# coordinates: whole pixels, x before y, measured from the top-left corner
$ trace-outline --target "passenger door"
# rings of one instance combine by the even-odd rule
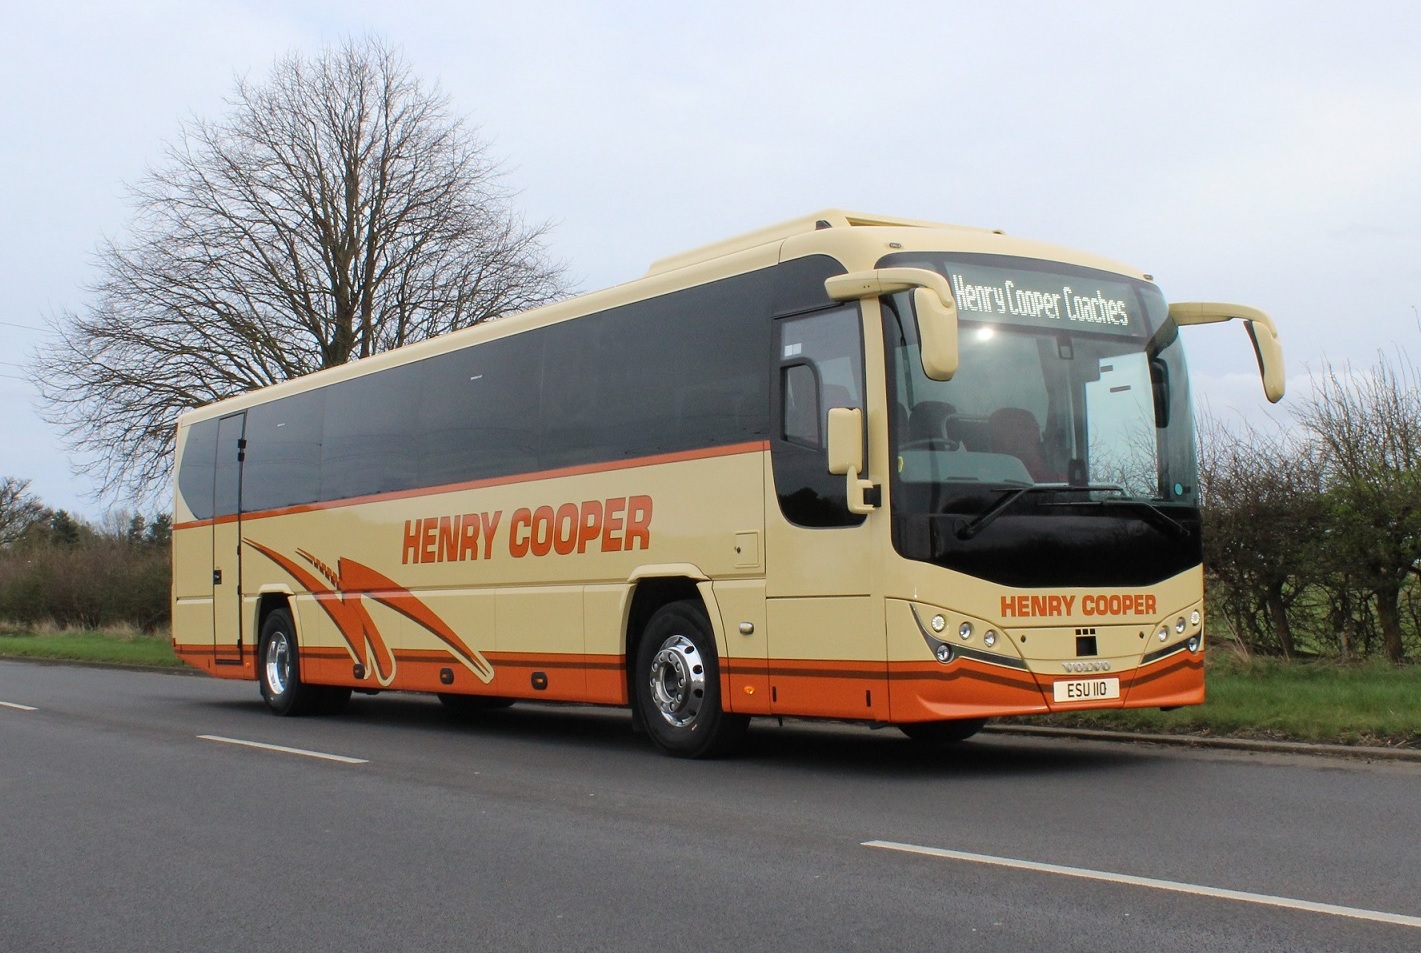
[[[777,422],[771,453],[777,511],[767,514],[767,622],[772,708],[776,713],[866,719],[888,717],[887,670],[881,611],[877,611],[870,534],[876,530],[876,514],[865,517],[848,511],[845,478],[828,473],[826,412],[832,407],[857,407],[867,416],[862,319],[858,304],[781,318],[777,322],[778,373],[775,386]],[[884,479],[870,466],[865,478],[880,482]]]

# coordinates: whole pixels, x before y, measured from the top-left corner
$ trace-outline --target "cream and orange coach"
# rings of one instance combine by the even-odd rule
[[[216,676],[256,680],[273,712],[338,711],[355,691],[420,690],[464,711],[529,699],[630,706],[652,740],[669,753],[694,757],[728,750],[754,715],[818,716],[898,726],[913,739],[963,740],[989,717],[1077,708],[1183,706],[1204,700],[1201,543],[1194,428],[1180,326],[1239,318],[1246,324],[1269,398],[1282,397],[1282,356],[1273,322],[1255,308],[1209,303],[1168,305],[1150,277],[1115,262],[994,232],[830,210],[655,263],[643,279],[212,404],[180,418],[175,485],[174,644],[185,661]]]

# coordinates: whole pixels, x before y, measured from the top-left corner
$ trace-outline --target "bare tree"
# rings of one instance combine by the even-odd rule
[[[1400,602],[1407,579],[1421,576],[1421,372],[1401,354],[1395,361],[1383,353],[1367,372],[1358,374],[1328,364],[1314,379],[1312,395],[1293,413],[1320,446],[1326,470],[1328,504],[1331,508],[1329,554],[1372,596],[1385,650],[1390,660],[1401,663],[1405,656]]]
[[[450,113],[446,96],[416,80],[401,56],[378,39],[351,40],[308,59],[295,53],[278,60],[265,84],[238,79],[226,116],[214,121],[189,120],[166,151],[166,161],[130,190],[135,213],[125,237],[101,244],[90,305],[52,318],[54,339],[36,354],[31,373],[47,405],[46,417],[64,428],[68,443],[107,496],[143,499],[165,482],[170,466],[176,416],[181,410],[544,303],[566,294],[561,266],[548,261],[541,243],[547,226],[526,226],[511,209],[511,197],[484,141]]]
[[[40,500],[29,492],[30,481],[9,476],[0,478],[0,548],[11,546],[23,537],[30,528],[44,519],[47,512]]]

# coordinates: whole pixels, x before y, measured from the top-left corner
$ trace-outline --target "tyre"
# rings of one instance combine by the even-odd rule
[[[702,604],[688,600],[665,605],[653,614],[641,636],[634,672],[634,690],[640,721],[655,745],[669,755],[692,758],[715,756],[729,753],[743,738],[749,718],[724,712],[722,708],[719,673],[713,634]]]
[[[977,734],[986,723],[986,719],[963,719],[943,721],[899,724],[899,729],[909,738],[917,742],[932,743],[955,743],[964,741]]]
[[[438,698],[449,715],[455,717],[470,717],[480,713],[508,708],[514,703],[513,699],[492,696],[472,695],[453,693],[438,693]]]
[[[258,675],[262,695],[273,714],[293,716],[308,714],[320,704],[324,693],[321,687],[305,685],[300,678],[297,642],[290,612],[284,608],[273,611],[263,624],[259,640]]]

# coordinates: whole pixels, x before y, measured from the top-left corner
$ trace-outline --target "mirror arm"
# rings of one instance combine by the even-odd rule
[[[931,380],[950,381],[958,368],[958,311],[950,286],[945,276],[925,268],[897,267],[850,273],[825,279],[825,289],[830,298],[836,301],[848,301],[912,291],[920,341],[920,357],[924,372]]]
[[[1169,305],[1169,316],[1181,327],[1185,326],[1218,323],[1236,319],[1242,320],[1252,341],[1266,395],[1270,401],[1276,403],[1283,397],[1285,390],[1285,371],[1281,344],[1276,326],[1270,316],[1258,309],[1243,305],[1213,302],[1182,302]]]

